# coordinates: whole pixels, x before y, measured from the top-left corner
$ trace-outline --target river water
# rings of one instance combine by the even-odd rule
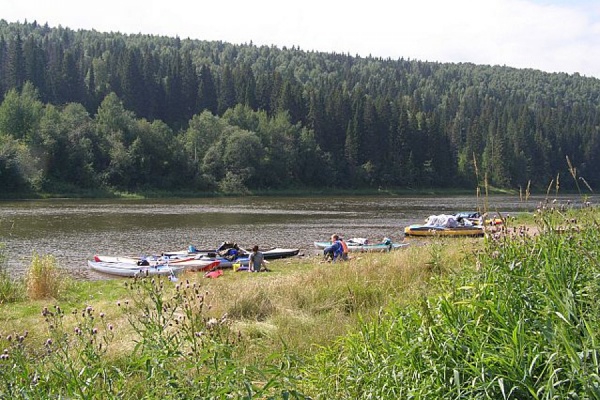
[[[271,247],[299,248],[304,256],[317,255],[312,242],[327,239],[333,233],[338,233],[344,237],[365,237],[375,241],[387,236],[395,241],[403,241],[403,228],[413,223],[421,223],[428,215],[476,210],[478,205],[476,196],[397,196],[391,197],[377,196],[338,197],[321,196],[317,197],[250,197],[228,198],[130,200],[57,200],[0,202],[0,241],[7,256],[5,268],[13,275],[22,275],[34,254],[55,256],[60,266],[79,279],[102,279],[107,278],[89,270],[86,263],[94,254],[113,255],[146,255],[188,248],[192,244],[200,248],[214,248],[224,241],[232,241],[247,249],[257,243],[263,249]],[[523,202],[517,196],[492,196],[487,198],[485,206],[491,212],[511,213],[533,211],[546,196],[534,196]],[[582,203],[578,196],[560,196],[559,202]],[[480,197],[478,206],[485,207]]]

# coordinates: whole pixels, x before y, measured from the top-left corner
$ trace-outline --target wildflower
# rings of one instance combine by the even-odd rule
[[[217,325],[218,321],[217,322],[216,318],[210,318],[206,324],[209,329],[216,325]]]

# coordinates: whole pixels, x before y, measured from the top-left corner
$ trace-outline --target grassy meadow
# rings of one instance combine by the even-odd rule
[[[93,282],[73,282],[59,272],[52,257],[34,257],[29,273],[22,281],[13,281],[4,272],[0,276],[0,398],[165,399],[197,398],[430,399],[461,398],[504,399],[600,398],[599,356],[600,309],[599,259],[600,247],[600,213],[596,208],[548,203],[531,216],[510,218],[499,232],[491,232],[484,238],[442,238],[410,239],[411,245],[387,254],[354,254],[348,262],[326,263],[319,257],[272,261],[268,273],[253,274],[229,271],[217,279],[207,279],[197,273],[183,274],[176,283],[164,278],[119,279]]]

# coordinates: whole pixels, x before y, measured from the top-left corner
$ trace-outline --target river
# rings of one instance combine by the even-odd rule
[[[366,237],[377,241],[387,236],[397,242],[404,239],[403,228],[413,223],[421,223],[428,215],[476,210],[478,202],[476,196],[374,196],[338,197],[328,196],[308,197],[259,197],[131,200],[76,200],[8,201],[0,202],[0,240],[8,257],[5,267],[15,276],[24,274],[33,254],[55,256],[60,267],[66,269],[77,279],[105,279],[89,269],[86,263],[94,254],[113,255],[147,255],[187,248],[191,244],[204,248],[216,247],[223,241],[232,241],[247,249],[255,244],[265,249],[271,247],[299,248],[304,256],[317,255],[313,241],[326,239],[333,233],[338,233],[344,237]],[[510,213],[533,211],[546,196],[534,196],[523,202],[518,196],[489,196],[486,202],[488,211]],[[582,203],[578,196],[560,196],[558,202]],[[481,208],[484,202],[479,199]]]

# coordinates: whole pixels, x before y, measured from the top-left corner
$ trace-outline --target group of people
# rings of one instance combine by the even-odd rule
[[[345,241],[337,234],[333,234],[331,237],[331,245],[324,249],[324,254],[325,258],[334,262],[340,260],[348,260],[348,247]],[[249,263],[248,272],[254,272],[269,271],[267,267],[267,262],[264,257],[264,254],[259,249],[259,245],[254,245],[252,251],[249,255]]]
[[[345,241],[337,234],[333,234],[331,237],[331,245],[324,249],[324,254],[325,258],[334,262],[340,260],[348,260],[348,247]],[[249,261],[248,272],[254,272],[269,271],[266,265],[268,263],[265,259],[263,254],[259,249],[259,245],[254,245],[252,251],[249,255]]]
[[[333,234],[331,238],[331,245],[324,249],[324,254],[325,258],[333,261],[342,260],[348,260],[348,247],[345,241],[337,234]]]

